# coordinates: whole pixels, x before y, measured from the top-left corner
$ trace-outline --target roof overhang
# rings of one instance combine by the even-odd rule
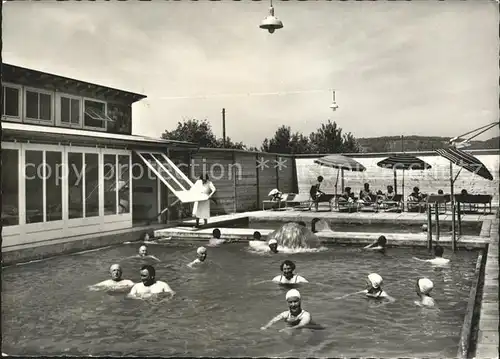
[[[121,147],[131,149],[161,149],[166,150],[167,148],[192,149],[196,150],[200,147],[194,143],[181,141],[167,140],[137,135],[126,135],[103,132],[82,130],[48,126],[31,125],[16,123],[2,122],[2,141],[7,141],[32,142],[51,144],[68,144],[86,146]]]
[[[112,99],[119,99],[129,103],[133,103],[148,97],[145,95],[131,92],[92,83],[35,70],[8,64],[2,63],[2,81],[44,88],[48,87],[59,90],[70,90],[70,92],[95,96],[101,96]]]

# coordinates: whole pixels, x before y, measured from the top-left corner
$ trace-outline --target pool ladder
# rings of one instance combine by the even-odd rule
[[[427,245],[430,252],[432,250],[433,242],[433,235],[432,231],[433,225],[433,220],[432,215],[434,211],[435,217],[435,226],[436,242],[438,242],[440,238],[440,226],[439,228],[440,220],[439,215],[446,213],[446,204],[437,202],[433,203],[428,203],[426,213],[427,211]],[[462,233],[461,216],[460,205],[453,201],[451,204],[452,226],[452,249],[454,253],[456,250],[457,238],[456,223],[456,219],[455,214],[457,214],[458,224],[458,235],[460,236]],[[440,213],[440,210],[443,206],[444,204],[445,212]]]

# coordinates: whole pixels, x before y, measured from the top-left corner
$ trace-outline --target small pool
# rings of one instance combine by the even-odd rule
[[[375,233],[427,233],[422,231],[422,223],[409,224],[401,223],[362,223],[350,222],[344,223],[328,222],[328,225],[331,230],[339,232],[352,232]],[[277,229],[287,222],[279,221],[250,221],[249,223],[241,225],[227,226],[230,227],[250,228],[261,229]],[[481,232],[482,222],[468,222],[462,224],[462,235],[479,236]],[[440,223],[440,235],[447,236],[451,236],[452,224],[444,223]],[[305,221],[308,228],[311,228],[310,219],[309,221]],[[435,227],[433,227],[433,236],[435,236]],[[321,222],[326,223],[323,219]]]
[[[208,258],[211,262],[204,269],[192,270],[184,265],[194,257],[197,243],[148,245],[150,252],[161,259],[161,263],[155,264],[158,279],[167,281],[178,294],[173,300],[161,303],[127,299],[123,296],[88,291],[87,286],[108,278],[108,268],[111,263],[121,262],[125,277],[139,282],[140,260],[125,258],[136,253],[138,245],[127,245],[5,268],[3,272],[2,325],[3,352],[13,355],[35,356],[42,355],[146,356],[271,357],[341,357],[455,357],[457,350],[478,252],[468,251],[444,254],[452,259],[450,268],[434,268],[410,258],[415,255],[425,257],[426,249],[390,248],[386,255],[371,253],[348,247],[331,247],[326,252],[289,255],[259,255],[248,251],[245,244],[237,243],[209,249]],[[313,282],[301,288],[304,309],[311,312],[314,319],[328,328],[323,331],[299,331],[293,336],[278,332],[284,325],[280,323],[262,333],[259,328],[274,316],[287,309],[283,290],[271,283],[255,284],[279,274],[279,265],[286,258],[296,262],[297,272]],[[377,272],[384,277],[384,289],[398,300],[394,303],[380,306],[360,296],[352,296],[340,301],[335,298],[364,288],[364,279],[371,272]],[[422,309],[414,305],[416,278],[425,275],[435,282],[433,294],[440,311]]]

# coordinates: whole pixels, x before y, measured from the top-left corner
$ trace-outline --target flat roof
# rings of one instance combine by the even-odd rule
[[[37,139],[54,143],[65,142],[75,140],[79,142],[84,141],[85,143],[117,145],[130,145],[154,147],[179,147],[200,148],[197,144],[190,142],[172,140],[168,140],[139,135],[127,135],[96,131],[85,130],[48,126],[44,126],[18,123],[6,122],[2,121],[3,139]]]
[[[2,81],[7,82],[15,82],[19,80],[19,78],[25,78],[29,80],[38,82],[49,81],[57,85],[66,86],[73,86],[96,90],[101,93],[114,95],[118,97],[126,99],[131,102],[135,102],[143,99],[147,97],[146,95],[123,90],[75,79],[62,76],[37,70],[22,67],[6,63],[2,63]]]

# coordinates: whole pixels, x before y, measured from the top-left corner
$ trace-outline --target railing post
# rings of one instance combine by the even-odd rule
[[[461,214],[461,206],[460,202],[456,202],[457,210],[458,228],[458,235],[460,236],[462,235],[462,231]]]
[[[456,205],[454,202],[452,205],[452,251],[455,252],[456,250],[456,237],[455,226],[456,228],[455,219],[455,213]]]
[[[436,241],[439,241],[440,237],[440,231],[439,214],[439,206],[437,202],[436,202],[434,206],[435,206],[435,213],[436,237]]]
[[[432,220],[431,205],[427,206],[427,232],[428,248],[430,252],[432,249]]]

